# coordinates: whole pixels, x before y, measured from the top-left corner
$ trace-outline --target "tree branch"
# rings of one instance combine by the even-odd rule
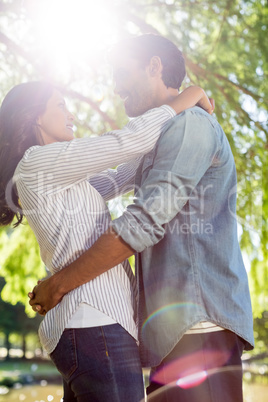
[[[73,90],[64,88],[63,86],[57,84],[57,86],[62,94],[68,96],[72,98],[79,99],[79,100],[88,104],[102,117],[104,121],[108,122],[112,129],[115,130],[119,129],[119,128],[115,121],[111,118],[104,112],[100,109],[98,105],[88,97],[85,96]]]
[[[212,48],[210,52],[209,52],[210,54],[213,53],[215,48],[220,41],[224,25],[226,23],[227,17],[230,13],[230,10],[233,3],[233,0],[229,0],[226,6],[221,23],[218,31],[218,35],[216,39],[212,45]]]
[[[208,73],[210,74],[219,80],[226,82],[230,84],[244,93],[252,97],[254,100],[258,101],[263,98],[262,97],[254,93],[241,85],[234,82],[227,77],[223,76],[220,74],[206,70],[194,63],[184,54],[184,57],[186,65],[195,75],[199,76],[199,75],[205,78],[207,77]]]
[[[68,90],[65,88],[57,84],[57,87],[61,88],[62,93],[74,98],[78,99],[90,105],[104,120],[108,122],[113,130],[117,129],[119,128],[115,121],[108,116],[105,112],[101,111],[98,105],[88,97],[82,95],[77,92],[72,90]],[[0,33],[0,42],[4,43],[8,49],[12,51],[15,55],[19,55],[24,58],[27,62],[31,63],[38,72],[41,70],[38,64],[34,61],[30,55],[14,42],[1,32]]]
[[[239,103],[237,103],[237,109],[238,113],[242,114],[247,120],[253,122],[255,125],[259,130],[264,132],[266,136],[268,143],[268,133],[266,129],[262,126],[260,122],[253,120],[247,112],[243,109]],[[216,86],[220,91],[228,102],[228,103],[232,103],[233,100],[231,99],[230,98],[226,92],[223,87],[218,84],[216,84]]]
[[[15,43],[4,34],[0,31],[0,42],[2,42],[5,46],[6,44],[7,49],[11,50],[15,55],[19,55],[29,62],[34,65],[35,64],[28,53],[23,50],[20,46]]]

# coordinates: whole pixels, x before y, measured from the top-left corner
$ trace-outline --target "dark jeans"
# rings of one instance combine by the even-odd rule
[[[162,362],[159,366],[152,369],[150,377],[150,384],[147,390],[148,398],[148,402],[243,402],[242,387],[242,369],[241,356],[245,345],[242,339],[233,333],[227,330],[203,334],[185,335],[178,343],[172,351]]]
[[[50,356],[63,378],[64,384],[64,402],[92,402],[96,401],[101,402],[139,402],[144,396],[144,392],[142,372],[136,341],[118,324],[100,327],[73,329],[66,329],[63,334],[56,348]]]

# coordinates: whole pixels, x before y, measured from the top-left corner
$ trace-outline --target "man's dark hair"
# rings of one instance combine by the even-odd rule
[[[141,62],[142,67],[147,66],[153,56],[158,56],[161,60],[163,66],[162,79],[165,85],[168,87],[179,89],[186,74],[185,63],[182,53],[173,42],[166,38],[159,35],[151,34],[145,34],[143,35],[126,39],[120,42],[111,50],[110,58],[111,62],[118,55],[126,54]]]

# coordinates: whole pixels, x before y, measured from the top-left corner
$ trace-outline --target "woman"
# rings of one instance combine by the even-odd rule
[[[10,224],[16,215],[16,226],[21,223],[25,215],[39,243],[42,260],[53,274],[68,265],[88,249],[109,226],[110,216],[104,201],[126,190],[132,184],[139,157],[152,149],[166,121],[184,109],[198,102],[211,111],[209,100],[200,88],[190,88],[168,106],[162,106],[132,120],[121,130],[113,131],[102,137],[81,139],[73,139],[73,116],[67,109],[61,93],[49,84],[40,82],[31,82],[16,86],[5,97],[0,110],[0,170],[1,174],[0,205],[0,225]],[[137,334],[135,319],[136,288],[132,272],[127,262],[123,262],[106,273],[67,294],[58,305],[47,313],[39,329],[41,343],[56,365],[63,377],[65,401],[140,401],[143,397],[143,387],[142,374],[136,342]],[[119,167],[117,171],[109,170],[96,178],[96,174],[108,168],[129,161],[133,161]]]

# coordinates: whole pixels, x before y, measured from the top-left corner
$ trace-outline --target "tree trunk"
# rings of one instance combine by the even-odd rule
[[[10,346],[9,337],[10,333],[9,332],[5,332],[5,347],[7,351],[7,354],[5,360],[9,360],[10,359],[10,355],[9,353],[11,345]]]
[[[24,334],[22,334],[22,351],[23,353],[22,358],[25,359],[26,359],[26,335]]]

